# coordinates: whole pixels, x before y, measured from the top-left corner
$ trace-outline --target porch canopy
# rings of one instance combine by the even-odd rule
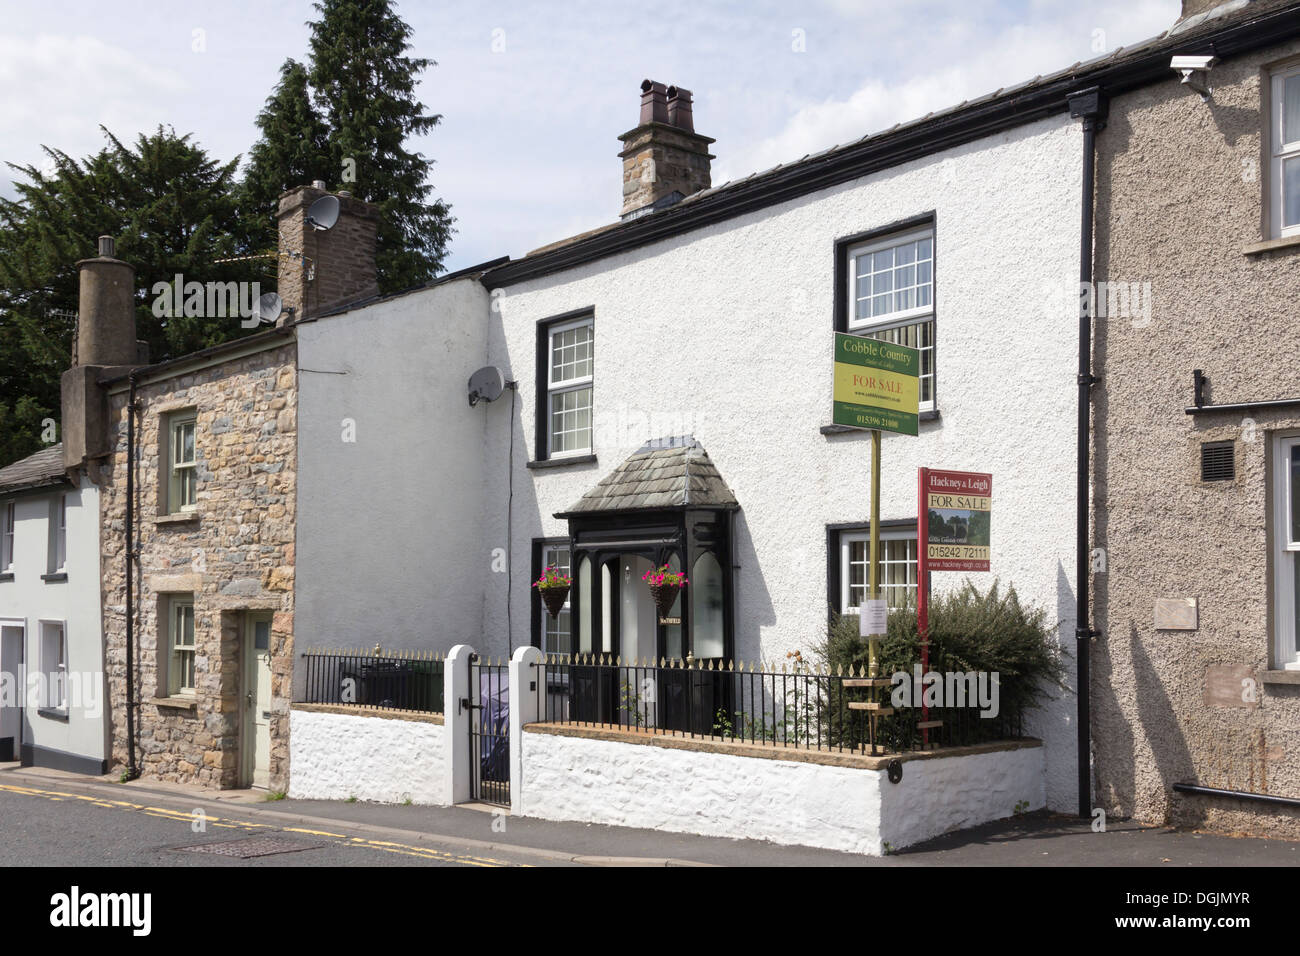
[[[637,450],[566,511],[554,515],[568,521],[574,584],[571,594],[571,621],[576,622],[575,649],[582,653],[661,658],[732,659],[734,651],[734,618],[733,517],[740,505],[702,445],[692,435],[654,439]],[[687,569],[685,593],[665,615],[654,612],[647,585],[634,572],[666,565],[676,570]]]

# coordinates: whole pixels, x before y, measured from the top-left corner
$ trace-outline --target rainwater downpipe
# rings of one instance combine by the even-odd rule
[[[1082,120],[1083,139],[1080,256],[1078,371],[1077,377],[1078,397],[1076,498],[1076,622],[1078,801],[1079,817],[1091,818],[1090,650],[1092,638],[1097,635],[1090,624],[1090,448],[1091,388],[1098,381],[1091,372],[1093,293],[1094,205],[1097,133],[1105,126],[1107,99],[1100,87],[1091,87],[1068,96],[1071,116]]]
[[[134,522],[134,480],[136,453],[135,448],[136,385],[135,372],[128,373],[127,427],[127,456],[125,530],[126,639],[125,654],[126,688],[127,780],[134,780],[140,776],[136,760],[134,662],[134,629],[135,609],[134,588],[134,566],[136,558]]]

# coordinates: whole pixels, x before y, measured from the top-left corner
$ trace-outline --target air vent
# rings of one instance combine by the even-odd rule
[[[1235,476],[1235,442],[1230,441],[1206,442],[1201,444],[1201,480],[1206,482],[1217,481],[1231,481]]]

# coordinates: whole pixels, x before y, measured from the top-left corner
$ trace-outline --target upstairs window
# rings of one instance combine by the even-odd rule
[[[181,513],[195,510],[196,504],[197,471],[196,442],[196,414],[191,411],[168,416],[168,484],[166,513]]]
[[[543,437],[546,458],[590,454],[593,448],[594,318],[589,315],[577,320],[555,322],[544,327],[542,339],[545,369],[545,432]]]
[[[14,550],[16,511],[16,502],[9,501],[0,506],[0,573],[12,571],[14,564]]]
[[[67,495],[59,495],[50,502],[50,524],[48,570],[50,574],[61,574],[66,572],[67,547]]]
[[[909,230],[847,247],[847,276],[845,331],[916,349],[920,352],[920,411],[935,409],[935,387],[934,233],[932,227]]]
[[[1300,65],[1275,72],[1272,77],[1270,136],[1270,183],[1272,236],[1276,238],[1300,235]]]

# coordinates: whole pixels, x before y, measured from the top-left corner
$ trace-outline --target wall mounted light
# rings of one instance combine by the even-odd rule
[[[1199,93],[1203,101],[1209,101],[1212,90],[1208,85],[1208,73],[1218,61],[1214,55],[1180,55],[1171,57],[1171,69],[1181,74],[1181,83]]]

